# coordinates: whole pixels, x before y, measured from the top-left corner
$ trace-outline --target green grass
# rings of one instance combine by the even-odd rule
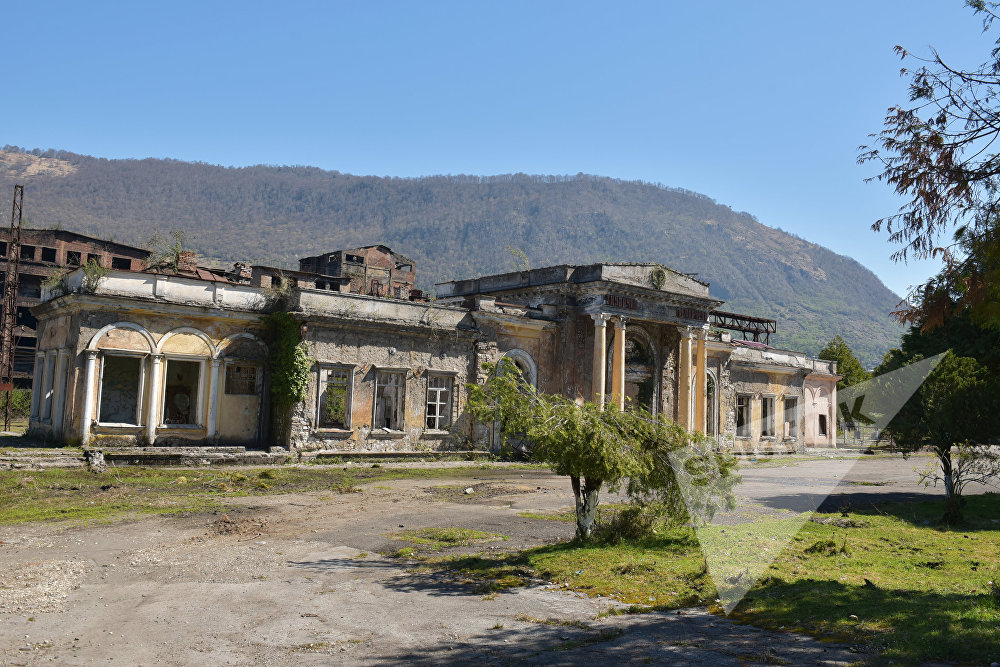
[[[449,547],[463,546],[494,541],[500,541],[510,539],[506,535],[456,527],[431,527],[426,528],[402,531],[386,534],[389,538],[397,540],[408,541],[423,549],[435,551]]]
[[[32,521],[69,520],[85,522],[126,520],[154,514],[177,514],[218,509],[229,497],[317,491],[356,492],[359,484],[390,479],[432,479],[444,477],[472,477],[483,473],[483,466],[452,468],[350,468],[338,469],[327,466],[300,466],[296,467],[245,469],[236,471],[216,468],[186,469],[125,467],[110,468],[104,473],[93,473],[83,469],[52,469],[40,471],[0,471],[0,526]]]
[[[878,656],[877,662],[919,663],[944,661],[984,664],[1000,660],[1000,494],[968,497],[964,511],[968,522],[959,529],[934,524],[943,512],[943,502],[881,505],[877,510],[850,513],[841,524],[806,522],[731,615],[734,619],[756,625],[798,631],[859,645]],[[717,612],[716,592],[693,530],[680,526],[643,541],[607,545],[566,542],[504,555],[461,556],[437,560],[436,566],[503,587],[540,579],[571,590],[612,597],[633,605],[632,611],[706,605]],[[721,527],[733,544],[744,543],[753,551],[792,518]],[[819,520],[844,518],[838,514],[816,516]]]

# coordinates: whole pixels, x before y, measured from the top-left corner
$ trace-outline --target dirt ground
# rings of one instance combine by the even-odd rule
[[[560,590],[559,582],[541,582],[487,599],[471,585],[414,570],[408,563],[379,555],[408,545],[386,536],[393,531],[426,527],[463,527],[509,535],[511,539],[474,548],[511,550],[571,538],[572,524],[520,517],[519,512],[569,509],[573,499],[565,479],[543,471],[486,468],[472,478],[383,481],[365,485],[360,493],[314,493],[234,499],[226,512],[149,520],[75,528],[53,523],[20,525],[0,528],[0,662],[11,665],[116,663],[245,665],[413,662],[570,664],[597,660],[665,662],[675,664],[842,664],[862,658],[844,647],[801,636],[742,626],[700,610],[595,618],[615,602]],[[809,461],[746,471],[757,503],[769,488],[775,505],[788,504],[827,483],[832,462]],[[877,462],[847,479],[893,481],[881,486],[843,484],[838,490],[847,493],[935,493],[912,484],[912,462]],[[586,627],[537,623],[527,618],[584,622]],[[473,486],[473,495],[433,488],[443,486]]]

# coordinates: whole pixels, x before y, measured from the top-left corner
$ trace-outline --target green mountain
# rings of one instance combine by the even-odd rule
[[[296,258],[345,247],[383,242],[416,261],[419,286],[430,288],[434,282],[510,270],[516,265],[509,248],[523,249],[533,266],[601,261],[654,261],[710,281],[713,294],[728,301],[724,309],[778,320],[777,345],[814,354],[836,334],[842,335],[865,365],[871,365],[899,341],[902,329],[887,316],[900,300],[876,276],[854,260],[758,222],[751,214],[735,211],[697,193],[648,183],[593,176],[437,176],[417,178],[358,176],[306,167],[260,166],[233,168],[163,159],[111,160],[57,151],[26,151],[6,145],[0,154],[0,193],[10,193],[15,182],[24,184],[27,224],[34,227],[61,227],[142,246],[154,233],[183,229],[188,247],[207,257],[297,267]]]

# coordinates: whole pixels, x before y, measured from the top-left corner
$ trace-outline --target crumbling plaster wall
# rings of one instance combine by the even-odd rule
[[[367,451],[372,452],[452,450],[465,447],[473,436],[471,420],[465,409],[467,394],[465,384],[475,377],[475,340],[469,333],[437,330],[432,328],[402,330],[377,322],[331,324],[308,322],[305,340],[311,358],[315,361],[305,401],[295,411],[292,418],[292,446],[299,450]],[[351,402],[351,420],[349,429],[320,429],[317,424],[317,410],[320,387],[319,370],[322,365],[346,365],[354,368]],[[405,369],[404,409],[403,428],[399,433],[372,428],[377,374],[379,369]],[[429,432],[425,427],[428,374],[435,371],[453,376],[452,425],[448,432]]]

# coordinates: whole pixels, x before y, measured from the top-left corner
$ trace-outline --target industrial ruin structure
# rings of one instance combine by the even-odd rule
[[[773,321],[718,312],[722,302],[711,296],[708,284],[656,264],[564,265],[438,284],[436,301],[417,300],[413,262],[381,245],[301,259],[299,272],[237,264],[232,271],[134,272],[114,268],[96,285],[86,286],[81,269],[68,275],[63,291],[44,290],[34,312],[39,335],[30,426],[31,435],[90,446],[197,445],[271,446],[268,363],[259,320],[276,280],[290,288],[285,305],[296,319],[313,364],[307,397],[292,410],[289,450],[371,453],[493,449],[498,443],[492,425],[476,424],[466,410],[467,384],[485,381],[488,366],[506,357],[536,389],[584,400],[610,401],[623,408],[636,404],[717,438],[722,447],[762,451],[788,451],[835,445],[836,364],[773,348],[760,338],[774,331]]]
[[[15,339],[16,343],[13,368],[13,379],[16,386],[29,387],[33,376],[36,344],[36,319],[29,310],[40,302],[43,283],[50,278],[81,267],[91,260],[109,269],[132,271],[142,270],[150,251],[65,230],[53,229],[33,229],[21,228],[20,233],[20,253],[19,257]],[[6,275],[9,269],[9,256],[10,230],[0,230],[0,275]]]

